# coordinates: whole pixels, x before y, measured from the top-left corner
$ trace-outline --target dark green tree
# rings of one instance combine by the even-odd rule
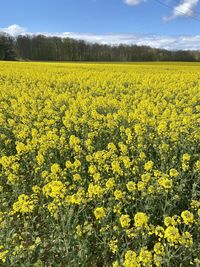
[[[16,60],[16,55],[14,49],[14,42],[13,38],[12,38],[9,36],[3,33],[1,34],[0,35],[0,60]]]
[[[82,40],[77,40],[70,38],[63,38],[54,36],[34,35],[19,36],[15,38],[13,38],[5,34],[0,34],[0,60],[15,60],[17,55],[17,59],[37,61],[119,61],[123,62],[146,61],[200,61],[200,51],[168,51],[168,50],[152,48],[147,46],[127,45],[123,44],[117,45],[111,45],[92,43],[86,42]]]

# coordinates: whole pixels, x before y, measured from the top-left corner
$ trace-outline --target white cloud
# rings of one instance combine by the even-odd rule
[[[143,0],[124,0],[125,4],[130,5],[134,5],[132,6],[138,5],[143,2],[145,1]]]
[[[179,4],[174,7],[172,15],[168,17],[164,17],[164,20],[171,20],[178,17],[185,16],[190,17],[195,16],[195,9],[197,5],[199,2],[199,0],[184,0],[179,3],[181,4]]]
[[[11,25],[6,28],[0,28],[0,31],[5,32],[14,37],[18,35],[22,35],[27,34],[26,29],[22,27],[18,26],[20,25],[15,24],[13,25]]]
[[[178,17],[182,16],[186,16],[190,17],[195,15],[195,9],[200,0],[181,0],[181,2],[177,5],[173,7],[173,12],[171,16],[167,16],[163,17],[164,21],[169,21]],[[135,6],[141,4],[142,2],[146,2],[146,0],[123,0],[125,4]]]
[[[46,36],[56,36],[64,38],[65,37],[73,38],[79,40],[84,40],[88,42],[94,43],[105,44],[116,45],[121,44],[132,45],[130,44],[152,46],[150,47],[172,50],[200,50],[200,35],[191,35],[167,36],[158,35],[144,34],[95,34],[83,33],[65,32],[61,33],[57,32],[58,33],[39,32],[35,33],[27,32],[26,29],[17,25],[12,25],[6,28],[0,28],[0,31],[4,31],[13,36],[16,36],[20,34],[24,35],[27,34],[31,35],[42,34]]]

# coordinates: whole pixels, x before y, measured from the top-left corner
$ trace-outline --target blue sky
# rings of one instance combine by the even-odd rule
[[[87,34],[101,37],[105,34],[112,36],[136,36],[163,36],[163,38],[169,37],[192,36],[193,38],[200,35],[200,7],[199,0],[5,0],[1,0],[0,29],[9,32],[9,27],[15,26],[14,35],[18,31],[33,33],[61,33],[66,32],[76,34],[82,37]],[[193,19],[194,16],[198,19]]]

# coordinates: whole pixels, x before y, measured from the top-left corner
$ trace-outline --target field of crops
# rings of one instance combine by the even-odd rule
[[[0,62],[0,266],[11,267],[153,267],[179,267],[200,266],[200,160],[199,156],[200,146],[200,64],[156,63],[118,64],[38,63]]]

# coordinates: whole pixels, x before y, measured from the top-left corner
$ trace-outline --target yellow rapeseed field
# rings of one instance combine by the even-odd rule
[[[79,267],[179,267],[200,266],[200,161],[199,154],[200,128],[200,64],[182,63],[91,64],[75,63],[40,63],[0,62],[0,266],[11,267]]]

